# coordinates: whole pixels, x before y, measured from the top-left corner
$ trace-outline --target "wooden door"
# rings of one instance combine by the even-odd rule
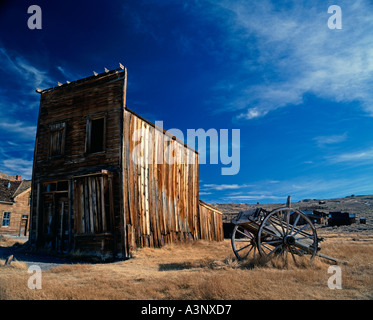
[[[69,216],[68,197],[67,193],[63,192],[64,193],[50,193],[44,194],[43,203],[43,207],[44,211],[43,216],[43,235],[44,243],[46,247],[61,253],[66,253],[69,248]]]
[[[55,243],[56,247],[55,248],[57,252],[63,253],[67,253],[69,248],[69,225],[68,212],[69,214],[68,205],[68,197],[63,195],[59,195],[55,197],[55,217],[56,217],[55,221],[56,225],[55,232],[55,239],[56,239]]]
[[[20,224],[20,229],[19,236],[26,236],[27,234],[27,228],[28,222],[28,218],[26,218],[22,217]]]

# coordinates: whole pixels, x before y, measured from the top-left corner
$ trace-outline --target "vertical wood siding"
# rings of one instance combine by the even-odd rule
[[[200,200],[199,203],[200,233],[202,239],[220,241],[224,241],[224,236],[222,218],[222,212],[210,205]]]
[[[190,239],[199,239],[198,221],[198,154],[188,147],[159,128],[127,109],[124,113],[124,165],[123,169],[124,179],[124,191],[125,215],[128,247],[129,251],[136,247],[153,246],[158,247],[168,243]]]

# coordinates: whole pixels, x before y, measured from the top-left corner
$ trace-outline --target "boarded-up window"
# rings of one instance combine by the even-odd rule
[[[10,214],[12,213],[8,212],[4,212],[3,216],[2,225],[4,227],[8,227],[10,223]]]
[[[87,122],[87,130],[86,149],[87,153],[93,153],[105,151],[105,125],[106,125],[104,116],[97,116],[95,117],[90,117]]]
[[[78,178],[74,180],[74,211],[75,215],[74,220],[74,234],[91,233],[100,233],[111,232],[113,225],[114,208],[113,201],[112,180],[105,175],[98,175],[96,176],[89,176]]]
[[[62,123],[58,123],[52,124],[50,126],[50,146],[49,151],[50,157],[59,156],[64,154],[65,142],[65,130],[66,126],[65,122],[60,122]]]

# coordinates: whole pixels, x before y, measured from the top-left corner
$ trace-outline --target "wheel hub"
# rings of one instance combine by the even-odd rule
[[[295,238],[292,236],[289,235],[284,238],[284,243],[288,245],[294,245],[295,243]]]

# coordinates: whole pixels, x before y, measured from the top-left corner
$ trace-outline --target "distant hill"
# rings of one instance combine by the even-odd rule
[[[352,195],[343,198],[323,199],[304,199],[298,202],[292,202],[291,204],[292,208],[306,211],[307,210],[316,210],[327,213],[339,211],[353,213],[355,214],[357,218],[361,217],[365,217],[367,222],[365,226],[357,224],[356,226],[360,226],[361,230],[373,232],[373,195]],[[285,201],[284,203],[266,204],[236,204],[232,203],[228,204],[224,203],[224,204],[215,203],[213,205],[223,212],[223,222],[229,222],[238,215],[239,212],[254,208],[261,207],[267,210],[271,210],[280,207],[285,206]],[[359,231],[355,227],[355,231]]]

